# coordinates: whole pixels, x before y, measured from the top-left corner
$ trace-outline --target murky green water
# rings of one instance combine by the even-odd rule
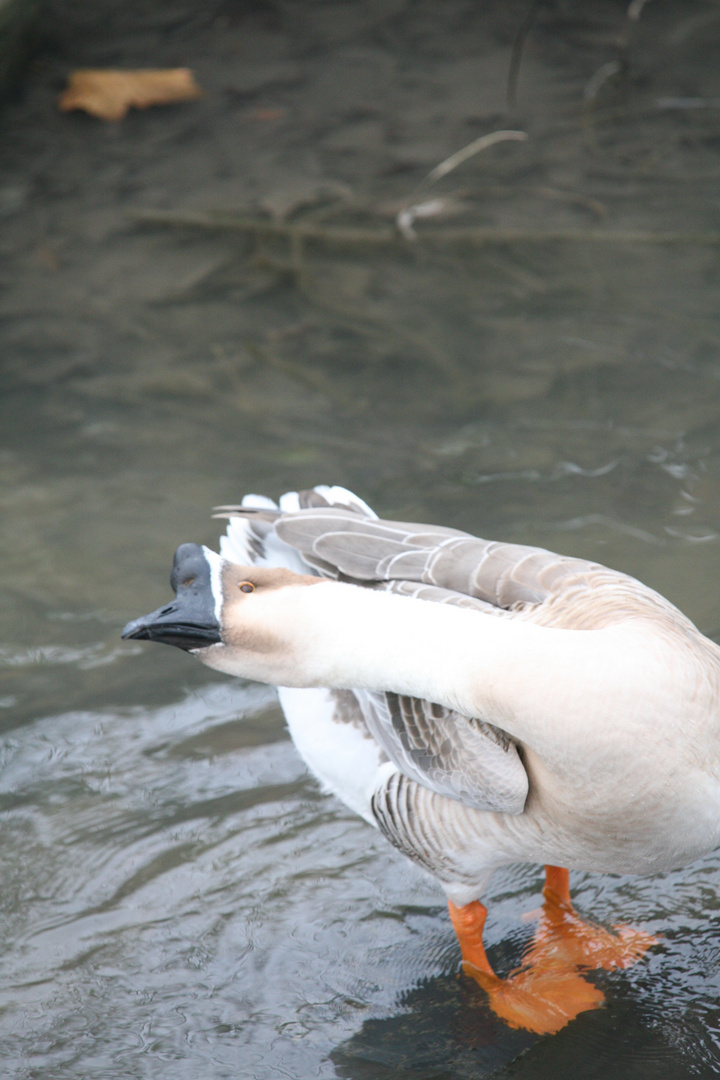
[[[546,1040],[508,1030],[491,1015],[479,990],[458,976],[459,955],[440,891],[310,780],[289,741],[272,690],[217,677],[178,652],[119,642],[124,621],[166,600],[171,554],[181,540],[217,541],[209,508],[253,490],[271,494],[320,481],[350,485],[385,515],[438,522],[600,560],[641,577],[686,610],[708,634],[720,634],[720,244],[719,10],[713,4],[649,3],[630,29],[624,3],[546,5],[524,48],[515,111],[504,105],[511,46],[526,4],[367,3],[165,4],[139,14],[119,4],[51,4],[47,45],[3,114],[0,135],[1,535],[0,681],[2,837],[0,1031],[4,1072],[17,1077],[398,1078],[690,1077],[720,1070],[719,857],[651,880],[573,875],[577,906],[603,920],[635,922],[663,938],[651,956],[629,972],[598,974],[608,1004]],[[435,240],[397,245],[306,243],[138,223],[133,211],[233,209],[295,225],[385,227],[435,164],[479,135],[502,127],[525,129],[530,139],[487,150],[431,189],[456,215],[416,225]],[[192,105],[131,114],[120,126],[54,112],[54,97],[72,66],[186,64],[194,68],[207,96]],[[520,916],[538,905],[539,869],[526,866],[495,876],[488,896],[490,957],[502,972],[517,963],[532,928]],[[518,230],[512,242],[467,243],[458,229]],[[627,75],[602,82],[603,65],[628,57]]]

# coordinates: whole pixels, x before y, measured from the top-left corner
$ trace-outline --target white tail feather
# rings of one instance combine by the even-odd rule
[[[278,504],[267,496],[255,494],[246,494],[242,499],[240,506],[251,509],[278,509]]]
[[[377,514],[362,499],[352,492],[340,486],[336,486],[316,485],[313,490],[325,498],[332,505],[348,506],[352,510],[360,509],[365,515],[376,520]]]

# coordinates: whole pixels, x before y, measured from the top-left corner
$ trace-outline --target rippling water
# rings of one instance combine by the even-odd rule
[[[255,489],[270,494],[319,481],[353,486],[383,515],[436,522],[605,561],[663,591],[711,635],[720,635],[720,386],[717,12],[711,5],[649,4],[631,27],[623,3],[546,6],[524,47],[515,113],[505,109],[510,48],[527,6],[394,3],[167,6],[139,15],[119,4],[50,4],[47,45],[2,117],[0,485],[3,605],[0,609],[1,1054],[8,1076],[41,1077],[431,1078],[653,1077],[668,1080],[720,1071],[719,856],[682,871],[644,880],[573,874],[577,906],[605,922],[633,922],[661,937],[661,945],[630,971],[595,975],[608,1003],[548,1039],[506,1029],[487,1008],[482,992],[458,975],[459,955],[440,891],[309,778],[288,739],[273,690],[216,676],[177,652],[119,642],[122,624],[167,599],[171,555],[179,541],[217,542],[209,508]],[[496,127],[523,127],[531,138],[481,154],[437,188],[456,216],[416,227],[518,229],[514,241],[302,248],[220,232],[137,224],[136,209],[231,209],[289,220],[375,229],[412,197],[424,175],[446,155]],[[53,96],[70,66],[192,64],[207,94],[195,105],[131,115],[120,127],[54,113]],[[502,973],[516,964],[533,929],[521,916],[538,906],[541,871],[523,866],[495,875],[489,891],[488,952]],[[623,79],[606,74],[619,55],[629,61]]]

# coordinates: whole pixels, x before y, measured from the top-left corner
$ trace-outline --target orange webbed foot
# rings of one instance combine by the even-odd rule
[[[519,969],[504,979],[488,975],[469,964],[463,964],[463,971],[478,982],[487,993],[492,1010],[512,1028],[520,1028],[539,1034],[551,1034],[557,1032],[583,1012],[599,1008],[605,1001],[603,993],[576,972],[557,965],[537,966]]]
[[[523,963],[541,966],[554,963],[586,970],[627,968],[636,963],[651,946],[659,940],[647,932],[619,924],[611,930],[585,921],[576,913],[570,900],[567,870],[547,866],[541,919],[532,944],[523,957]]]
[[[555,1033],[582,1012],[597,1008],[604,1002],[604,994],[575,971],[550,958],[538,964],[515,971],[506,979],[499,978],[493,971],[485,953],[482,937],[487,911],[477,900],[460,908],[449,902],[450,915],[462,950],[464,972],[475,980],[486,991],[492,1010],[511,1027],[524,1029],[540,1034]]]
[[[651,946],[657,943],[658,939],[649,933],[628,926],[618,925],[612,931],[600,926],[589,924],[572,912],[563,914],[562,920],[544,913],[532,944],[523,957],[523,963],[542,966],[554,963],[585,970],[603,969],[607,970],[628,968],[637,962]]]

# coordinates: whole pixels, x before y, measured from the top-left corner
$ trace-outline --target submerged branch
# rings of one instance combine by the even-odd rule
[[[238,232],[249,236],[285,239],[297,246],[305,242],[332,247],[398,247],[407,248],[411,246],[394,227],[328,226],[312,223],[294,223],[230,214],[152,210],[137,210],[131,215],[135,221],[143,224],[224,232]],[[419,245],[470,246],[559,243],[681,245],[712,246],[720,244],[720,232],[668,232],[644,230],[626,230],[618,231],[570,229],[543,230],[501,229],[468,226],[448,228],[436,227],[420,232],[412,248],[416,250]]]

